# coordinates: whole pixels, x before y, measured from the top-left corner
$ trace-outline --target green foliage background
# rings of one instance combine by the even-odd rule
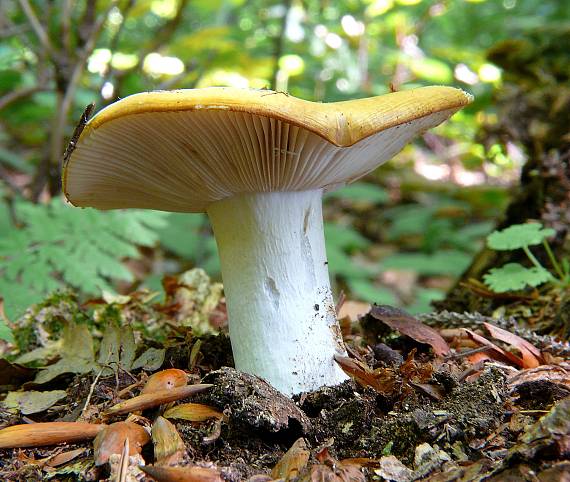
[[[465,268],[506,201],[503,178],[516,179],[512,172],[522,162],[498,144],[489,145],[475,136],[482,126],[496,121],[492,98],[494,90],[501,87],[501,70],[486,60],[485,51],[499,40],[524,36],[526,31],[570,24],[569,3],[555,0],[340,0],[333,2],[310,0],[117,0],[55,1],[3,0],[0,6],[0,290],[8,317],[20,316],[24,308],[54,289],[68,284],[88,295],[98,295],[101,290],[127,290],[142,283],[155,288],[162,275],[199,265],[218,275],[216,248],[204,216],[145,212],[100,212],[74,209],[64,204],[60,197],[59,168],[63,150],[85,105],[94,101],[98,108],[133,93],[146,90],[229,85],[283,90],[302,98],[319,101],[336,101],[431,84],[447,84],[461,87],[475,94],[476,102],[431,134],[405,150],[396,160],[359,184],[327,197],[327,239],[331,269],[339,288],[362,300],[406,305],[413,311],[428,311],[430,299],[441,297],[446,283],[418,284],[406,297],[391,287],[382,287],[386,270],[409,270],[419,277],[444,277],[449,282]],[[482,176],[491,187],[470,190],[449,182],[435,190],[422,178],[410,176],[418,158],[429,164],[449,164]],[[386,253],[377,247],[382,243],[390,247]]]

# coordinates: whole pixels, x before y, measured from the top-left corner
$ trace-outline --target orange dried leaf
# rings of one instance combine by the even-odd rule
[[[493,338],[504,342],[517,349],[521,353],[524,364],[523,368],[535,368],[545,362],[539,349],[519,336],[486,322],[483,324]]]
[[[94,424],[83,422],[48,422],[42,423],[15,425],[0,430],[0,448],[35,447],[39,446],[52,445],[60,443],[70,443],[85,440],[93,439],[101,430],[105,428],[105,424]]]
[[[481,345],[487,346],[490,348],[486,353],[491,356],[495,359],[505,362],[513,364],[520,367],[523,367],[524,363],[522,359],[513,354],[502,349],[493,343],[482,336],[466,328],[464,330],[468,335],[473,340]]]
[[[395,379],[391,371],[388,369],[373,371],[362,363],[351,358],[337,355],[333,356],[337,362],[346,373],[357,381],[362,386],[368,386],[383,394],[392,392],[394,387]]]
[[[84,448],[79,448],[77,449],[63,452],[52,456],[47,459],[50,459],[46,461],[46,465],[50,467],[57,467],[61,465],[65,464],[69,462],[85,452],[88,449]]]
[[[129,455],[133,455],[140,454],[143,446],[150,440],[150,436],[146,430],[139,425],[132,422],[117,422],[108,426],[98,434],[94,441],[94,449],[95,465],[99,466],[106,463],[111,455],[122,453],[125,445],[125,441],[128,440],[129,451]]]
[[[371,316],[387,325],[392,329],[397,331],[413,339],[418,342],[430,345],[437,356],[442,356],[450,353],[450,348],[441,335],[434,329],[422,323],[418,320],[407,313],[403,310],[385,305],[376,305],[371,308],[370,313]]]
[[[188,382],[187,374],[183,370],[175,369],[166,369],[151,375],[148,379],[141,393],[142,394],[154,393],[159,391],[168,390],[176,387],[185,386]]]
[[[145,466],[140,466],[140,469],[158,482],[224,482],[219,473],[216,469],[193,466],[194,467],[167,467]]]
[[[112,415],[132,412],[134,411],[147,409],[171,402],[186,398],[192,395],[203,392],[212,386],[211,384],[197,384],[193,385],[188,385],[141,395],[117,404],[107,410],[104,415]]]
[[[195,403],[185,403],[172,407],[165,411],[164,417],[167,418],[181,419],[196,422],[201,422],[212,418],[216,418],[220,419],[223,418],[223,414],[213,408],[206,405]]]
[[[271,475],[274,479],[281,479],[289,480],[297,477],[300,471],[306,467],[310,457],[310,453],[303,438],[299,438],[283,456],[272,470]]]

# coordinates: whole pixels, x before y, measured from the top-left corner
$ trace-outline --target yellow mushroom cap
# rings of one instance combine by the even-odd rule
[[[87,123],[64,165],[63,188],[66,196],[73,205],[100,209],[143,208],[182,212],[204,212],[211,203],[241,193],[330,189],[358,179],[395,155],[414,137],[444,121],[473,99],[468,93],[449,87],[426,87],[368,98],[334,103],[316,103],[295,98],[287,94],[264,90],[212,87],[212,88],[140,93],[123,99],[102,110]]]

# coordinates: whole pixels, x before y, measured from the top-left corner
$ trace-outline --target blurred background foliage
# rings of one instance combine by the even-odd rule
[[[466,267],[509,200],[509,187],[516,183],[526,153],[518,144],[487,138],[482,131],[498,122],[493,96],[503,88],[503,71],[485,55],[493,45],[556,25],[563,28],[570,24],[570,3],[557,0],[91,0],[1,0],[0,5],[0,289],[8,317],[18,317],[26,307],[57,288],[69,285],[86,295],[98,296],[102,290],[124,292],[142,286],[157,288],[163,275],[197,266],[205,268],[213,277],[220,277],[216,249],[205,215],[133,211],[107,212],[74,209],[63,203],[60,190],[61,155],[85,106],[95,101],[97,109],[135,92],[158,89],[194,88],[217,85],[277,89],[308,100],[331,102],[432,84],[455,85],[475,94],[475,102],[444,125],[424,135],[392,161],[359,182],[326,196],[325,209],[328,262],[339,294],[342,289],[350,299],[404,306],[413,312],[430,311],[430,300],[440,299]]]

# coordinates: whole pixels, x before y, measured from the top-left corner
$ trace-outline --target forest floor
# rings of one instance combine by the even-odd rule
[[[63,480],[252,481],[287,480],[310,481],[551,481],[570,480],[570,344],[527,330],[520,319],[442,312],[415,318],[396,308],[374,306],[368,310],[348,301],[340,309],[340,323],[350,356],[336,360],[351,377],[346,383],[289,399],[258,378],[234,370],[220,290],[212,286],[184,286],[172,278],[165,283],[166,297],[161,302],[146,292],[79,303],[72,293],[58,294],[28,311],[15,329],[20,353],[9,352],[11,361],[1,360],[0,388],[4,394],[0,417],[0,436],[0,480]],[[56,427],[44,422],[70,422]]]

